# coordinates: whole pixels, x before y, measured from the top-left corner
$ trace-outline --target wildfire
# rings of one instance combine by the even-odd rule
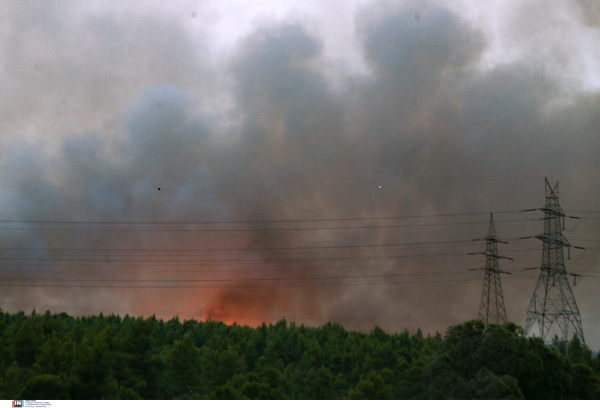
[[[218,301],[206,306],[202,310],[202,321],[215,320],[230,325],[234,323],[255,327],[260,325],[264,322],[268,322],[278,317],[269,315],[267,308],[268,303],[261,300],[268,294],[260,293],[256,293],[248,294],[247,292],[238,290],[227,290],[219,294]]]

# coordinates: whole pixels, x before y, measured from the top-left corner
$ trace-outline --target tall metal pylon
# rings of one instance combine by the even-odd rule
[[[545,179],[545,191],[546,199],[545,206],[539,210],[544,211],[544,233],[535,237],[543,242],[543,251],[541,271],[526,315],[525,334],[529,336],[536,322],[539,330],[539,337],[546,341],[552,325],[556,322],[561,332],[561,341],[567,344],[569,324],[572,325],[580,339],[585,344],[583,329],[580,313],[569,282],[564,262],[563,247],[572,247],[561,232],[561,219],[565,218],[565,214],[559,204],[559,182],[552,188],[547,179]]]
[[[476,268],[485,271],[482,295],[479,311],[479,319],[483,320],[486,325],[491,323],[496,324],[503,324],[507,322],[506,313],[500,276],[501,273],[507,273],[499,269],[499,258],[512,259],[499,255],[497,243],[507,243],[497,238],[492,212],[490,215],[490,219],[488,235],[482,239],[486,241],[486,252],[477,252],[486,256],[486,264],[485,268]]]

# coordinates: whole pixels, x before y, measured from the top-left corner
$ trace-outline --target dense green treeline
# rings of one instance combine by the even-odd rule
[[[548,346],[539,338],[528,338],[524,336],[522,328],[510,323],[500,326],[485,327],[482,321],[476,320],[451,327],[446,333],[442,345],[427,368],[429,381],[429,398],[477,399],[600,399],[600,357],[593,358],[590,350],[575,335],[566,348],[555,336],[554,346]]]
[[[171,399],[175,398],[248,399],[355,399],[468,398],[600,398],[599,360],[591,358],[591,352],[576,339],[563,351],[548,347],[537,339],[526,339],[518,326],[510,325],[484,327],[481,321],[473,321],[452,327],[445,336],[423,336],[422,332],[389,334],[377,327],[369,333],[346,331],[341,325],[330,323],[313,329],[284,321],[256,328],[212,322],[187,321],[111,316],[71,317],[66,314],[4,313],[0,310],[0,399]]]

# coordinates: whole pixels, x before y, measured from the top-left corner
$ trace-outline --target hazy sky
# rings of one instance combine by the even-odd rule
[[[477,316],[483,275],[471,268],[484,266],[484,258],[465,255],[484,248],[472,239],[486,235],[489,212],[494,211],[499,235],[512,243],[500,249],[516,260],[500,264],[514,273],[503,277],[508,319],[522,325],[538,272],[521,270],[541,264],[540,241],[516,239],[541,233],[540,212],[517,212],[544,206],[544,177],[560,184],[561,205],[569,214],[589,219],[567,221],[564,234],[572,243],[589,249],[572,251],[566,270],[587,275],[573,288],[582,316],[587,343],[600,349],[600,318],[596,294],[600,284],[600,6],[593,0],[551,1],[142,1],[15,1],[0,2],[0,186],[1,308],[8,310],[49,309],[77,314],[110,313],[212,318],[255,324],[284,316],[311,325],[333,319],[353,329],[370,330],[376,324],[390,331],[421,328],[427,332],[444,331],[449,325]]]

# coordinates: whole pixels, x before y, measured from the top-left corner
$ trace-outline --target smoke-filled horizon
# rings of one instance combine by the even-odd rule
[[[600,9],[594,2],[581,0],[517,4],[497,0],[484,7],[470,2],[325,2],[264,2],[252,6],[230,2],[119,3],[119,8],[105,8],[104,3],[6,1],[1,13],[0,124],[0,241],[2,310],[66,311],[75,314],[112,313],[221,320],[255,325],[284,317],[310,326],[334,320],[352,329],[369,330],[378,325],[389,331],[419,328],[432,333],[477,315],[483,277],[484,256],[465,255],[485,249],[474,239],[485,236],[490,212],[495,212],[497,234],[511,243],[499,249],[515,261],[503,261],[503,286],[508,319],[522,325],[539,270],[523,270],[541,264],[541,241],[517,239],[541,233],[540,213],[519,211],[544,206],[544,178],[560,184],[560,201],[567,214],[591,219],[567,219],[564,235],[574,244],[588,250],[572,250],[566,270],[584,275],[573,288],[582,316],[587,344],[600,348],[600,320],[595,293],[599,289],[600,203]]]

